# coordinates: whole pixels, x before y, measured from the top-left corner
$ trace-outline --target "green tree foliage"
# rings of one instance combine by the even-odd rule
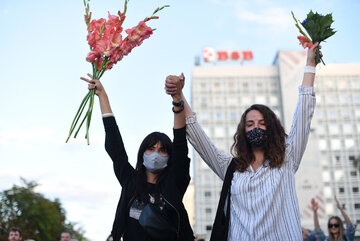
[[[34,191],[34,189],[39,185],[33,181],[28,182],[24,179],[22,179],[24,185],[20,186],[14,185],[11,189],[0,192],[0,241],[6,241],[8,237],[8,232],[11,227],[17,227],[21,229],[23,233],[23,239],[33,239],[37,241],[41,241],[60,240],[60,235],[62,231],[68,231],[73,234],[71,235],[80,241],[87,241],[87,239],[83,237],[84,231],[81,229],[75,229],[76,223],[66,222],[66,214],[58,198],[53,201],[46,198],[41,194]]]

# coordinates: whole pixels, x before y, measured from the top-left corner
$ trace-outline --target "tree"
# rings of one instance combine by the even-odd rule
[[[36,193],[34,189],[39,185],[33,181],[28,182],[22,178],[21,179],[25,186],[20,186],[14,185],[11,189],[0,192],[0,241],[4,241],[7,240],[8,232],[11,227],[17,227],[22,230],[24,239],[32,239],[39,241],[59,240],[61,232],[66,230],[74,235],[72,236],[80,241],[88,241],[83,235],[84,231],[80,229],[75,229],[76,223],[66,222],[66,212],[62,207],[58,198],[53,201],[46,198],[40,193]]]

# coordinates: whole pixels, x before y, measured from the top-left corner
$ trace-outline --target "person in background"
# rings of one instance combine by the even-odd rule
[[[303,241],[319,241],[324,240],[324,236],[320,228],[318,216],[317,210],[318,212],[319,206],[317,202],[316,202],[314,198],[312,198],[311,201],[311,209],[313,210],[314,226],[314,231],[312,231],[303,227],[302,228],[303,237]]]
[[[319,225],[316,233],[319,235],[320,241],[354,241],[355,231],[355,227],[350,220],[348,216],[342,207],[336,196],[334,196],[335,201],[337,207],[341,213],[344,219],[345,219],[346,229],[344,228],[344,224],[340,217],[338,216],[333,216],[329,218],[328,223],[328,232],[329,236],[326,237],[324,233],[320,228]],[[318,224],[318,219],[317,214],[315,217],[316,211],[314,211],[314,217],[315,223],[317,222]]]
[[[61,234],[61,238],[60,241],[70,241],[71,239],[71,233],[67,231],[63,231]]]
[[[276,240],[297,241],[302,239],[299,207],[295,187],[295,174],[299,167],[307,142],[310,131],[310,125],[315,107],[315,99],[314,86],[316,64],[315,59],[315,51],[321,47],[316,42],[308,51],[302,84],[299,88],[299,94],[298,101],[289,135],[287,136],[279,120],[271,109],[264,105],[255,104],[248,108],[243,114],[236,130],[232,147],[232,155],[226,154],[214,145],[201,127],[182,93],[182,99],[185,104],[186,127],[188,140],[206,163],[223,181],[223,185],[212,231],[210,241],[217,241],[227,240],[231,241],[246,240]],[[175,79],[167,79],[165,85],[166,93],[171,94],[178,92],[175,82],[184,80],[182,75]]]
[[[14,227],[10,228],[10,229],[8,237],[8,241],[21,241],[22,239],[22,232],[19,228]]]
[[[106,241],[113,241],[113,238],[111,234],[107,237]]]

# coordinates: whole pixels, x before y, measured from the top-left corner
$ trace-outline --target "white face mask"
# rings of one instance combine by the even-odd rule
[[[158,152],[154,152],[150,154],[146,154],[144,151],[143,158],[143,164],[149,172],[154,173],[160,172],[162,170],[167,166],[167,161],[168,163],[169,156],[161,156]]]

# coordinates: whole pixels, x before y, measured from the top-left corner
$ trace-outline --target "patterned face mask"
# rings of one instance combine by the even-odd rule
[[[156,173],[161,171],[162,170],[167,166],[167,161],[168,163],[169,156],[161,156],[158,152],[154,152],[150,154],[146,154],[144,151],[143,158],[143,164],[148,171],[152,173]]]
[[[259,128],[255,128],[247,132],[246,133],[246,138],[249,144],[254,147],[257,148],[262,148],[266,144],[268,137],[267,131],[263,129]]]

